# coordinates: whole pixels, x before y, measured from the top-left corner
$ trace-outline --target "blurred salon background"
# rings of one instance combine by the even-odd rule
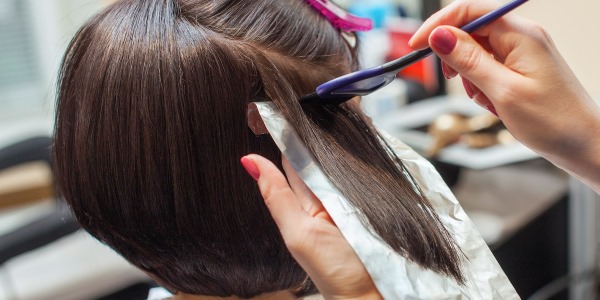
[[[598,294],[598,259],[600,200],[597,195],[515,141],[496,118],[468,100],[459,79],[447,81],[443,78],[437,58],[431,57],[399,73],[397,80],[384,89],[363,99],[363,106],[378,124],[429,158],[438,169],[482,234],[523,299],[596,299]],[[0,300],[81,299],[144,299],[154,283],[110,250],[79,230],[64,204],[55,195],[52,185],[49,151],[54,115],[55,84],[61,57],[70,39],[83,22],[113,0],[0,0]],[[600,2],[581,0],[532,0],[516,12],[536,21],[546,28],[579,78],[591,93],[599,97],[600,37],[597,33],[600,23],[594,12],[600,11]],[[408,53],[407,41],[424,19],[452,1],[432,0],[336,0],[338,4],[358,15],[370,17],[375,21],[375,30],[360,35],[361,59],[364,67],[377,65]]]

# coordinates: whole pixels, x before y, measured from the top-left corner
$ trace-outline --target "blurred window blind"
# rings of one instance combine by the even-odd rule
[[[27,2],[20,0],[0,0],[0,115],[11,113],[18,111],[27,111],[29,105],[35,105],[41,103],[39,71],[36,56],[35,45],[33,38],[33,31],[26,7]]]

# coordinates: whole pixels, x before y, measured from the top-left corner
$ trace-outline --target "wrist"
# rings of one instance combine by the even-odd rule
[[[582,146],[578,150],[570,153],[564,153],[550,160],[555,162],[557,166],[562,168],[574,177],[578,179],[589,186],[600,194],[600,112],[593,117],[587,129],[582,131],[588,134],[583,134],[574,132],[571,134],[583,136]]]
[[[586,184],[600,194],[600,116],[598,120],[598,125],[594,131],[594,136],[590,141],[589,148],[579,163],[577,171],[573,171],[573,175],[581,181]]]

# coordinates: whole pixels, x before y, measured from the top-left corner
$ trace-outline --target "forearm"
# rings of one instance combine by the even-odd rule
[[[592,118],[592,121],[588,122],[589,126],[586,131],[587,133],[580,151],[573,151],[573,153],[566,153],[547,158],[552,162],[566,171],[571,175],[579,180],[600,194],[600,114],[596,117]],[[571,133],[574,135],[580,135],[582,133],[575,130]]]
[[[600,150],[594,155],[589,157],[585,160],[581,160],[578,164],[572,165],[569,169],[565,168],[566,171],[571,175],[576,178],[589,187],[593,189],[596,193],[600,194]]]
[[[580,181],[592,189],[598,194],[600,194],[600,180],[596,179],[595,180],[586,178],[585,177],[581,177],[578,175],[574,173],[569,172],[572,176]]]

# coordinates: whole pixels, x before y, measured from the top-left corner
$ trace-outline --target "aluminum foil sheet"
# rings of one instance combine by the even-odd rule
[[[386,299],[520,299],[513,287],[475,227],[439,174],[431,164],[405,144],[380,130],[381,135],[390,145],[405,165],[432,204],[436,212],[465,255],[462,267],[467,281],[463,286],[451,278],[423,268],[407,259],[394,251],[374,233],[368,230],[360,221],[360,213],[331,183],[322,171],[319,165],[289,124],[270,102],[255,102],[249,108],[249,125],[259,134],[268,132],[284,155],[307,185],[321,201],[368,271],[382,296]],[[264,124],[251,114],[257,110]]]

